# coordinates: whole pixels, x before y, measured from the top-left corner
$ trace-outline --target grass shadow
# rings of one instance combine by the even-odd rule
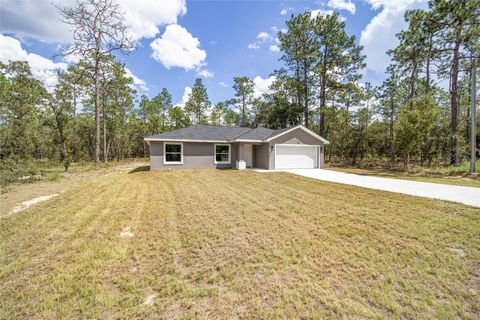
[[[150,166],[148,165],[144,166],[140,166],[128,172],[129,174],[134,173],[141,172],[150,171]]]

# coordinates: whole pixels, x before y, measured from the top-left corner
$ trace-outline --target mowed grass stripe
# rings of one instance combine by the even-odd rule
[[[0,280],[8,285],[0,287],[1,317],[70,318],[310,318],[479,318],[478,261],[480,257],[480,218],[477,209],[449,203],[322,182],[286,174],[263,174],[225,170],[180,170],[168,172],[141,172],[93,179],[66,192],[56,199],[0,221],[2,232]],[[120,232],[126,227],[132,228],[133,238],[120,238]],[[142,301],[151,294],[155,295],[154,304],[146,307]],[[464,257],[454,252],[451,248],[462,250]]]

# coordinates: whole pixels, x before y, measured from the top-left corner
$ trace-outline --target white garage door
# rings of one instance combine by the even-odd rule
[[[307,145],[288,145],[276,144],[275,165],[275,169],[294,169],[313,168],[317,168],[317,146]]]

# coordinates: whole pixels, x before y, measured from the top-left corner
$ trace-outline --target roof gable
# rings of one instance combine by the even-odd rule
[[[277,130],[268,137],[265,141],[268,142],[283,135],[296,130],[302,130],[304,131],[318,140],[325,144],[329,144],[329,141],[325,139],[319,135],[305,127],[301,125],[299,125],[294,127]]]

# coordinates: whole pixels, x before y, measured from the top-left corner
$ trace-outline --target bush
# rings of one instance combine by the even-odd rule
[[[51,161],[39,160],[35,161],[30,159],[17,161],[10,159],[3,160],[0,160],[0,185],[5,186],[12,183],[28,183],[43,180],[48,180],[50,181],[57,180],[59,176],[56,172],[48,172],[55,168],[59,167],[59,163]],[[50,178],[49,175],[53,175]]]
[[[457,166],[452,166],[448,167],[447,171],[449,175],[462,174],[466,174],[470,173],[470,162],[468,161],[464,161],[463,163]],[[480,160],[477,160],[475,164],[475,171],[476,173],[480,173]]]

